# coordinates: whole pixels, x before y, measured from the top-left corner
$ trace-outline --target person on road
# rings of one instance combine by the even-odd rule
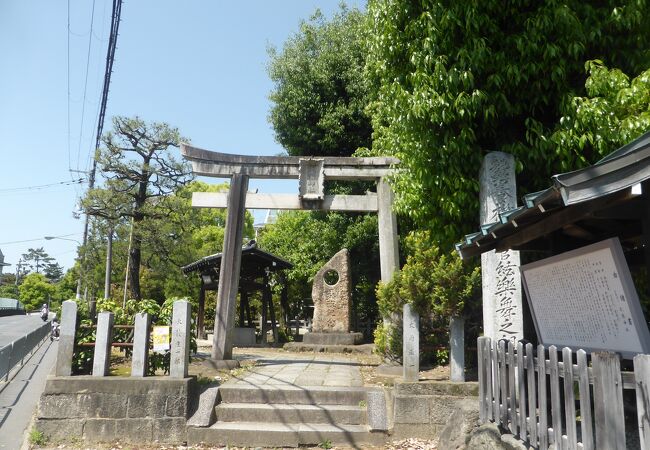
[[[43,321],[47,321],[49,313],[49,309],[47,305],[47,304],[44,303],[41,309],[40,315]]]
[[[51,327],[51,332],[50,339],[51,341],[55,340],[59,340],[60,332],[60,326],[58,321],[56,317],[55,316],[52,320]]]

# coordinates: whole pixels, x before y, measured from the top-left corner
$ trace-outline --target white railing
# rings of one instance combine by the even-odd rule
[[[621,372],[619,355],[609,352],[596,352],[589,355],[583,350],[573,351],[569,348],[563,348],[561,354],[555,346],[546,347],[503,340],[497,342],[481,336],[478,340],[480,416],[480,422],[494,422],[533,448],[542,449],[626,449],[626,438],[623,389],[636,389],[636,410],[640,448],[650,448],[650,355],[637,355],[634,359],[634,372]]]

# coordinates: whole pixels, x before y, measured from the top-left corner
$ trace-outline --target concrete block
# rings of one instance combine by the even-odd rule
[[[181,417],[185,418],[188,412],[188,404],[189,400],[187,396],[179,396],[173,395],[167,397],[166,405],[165,410],[165,415],[168,417]]]
[[[107,442],[119,440],[123,442],[138,443],[151,443],[153,434],[152,432],[154,420],[143,418],[138,419],[134,418],[128,419],[87,419],[84,429],[84,437],[87,441],[96,442]]]
[[[366,423],[366,407],[343,405],[294,405],[272,404],[222,403],[216,406],[216,414],[218,422],[253,422],[270,423],[274,422],[291,423],[326,423],[348,425],[357,425]]]
[[[383,390],[376,389],[378,390],[369,390],[367,393],[367,422],[371,430],[376,431],[387,431],[389,428],[386,396]]]
[[[71,299],[63,302],[62,307],[60,331],[60,335],[58,344],[57,357],[55,372],[55,376],[67,376],[71,375],[72,369],[72,360],[74,348],[74,342],[76,329],[77,309],[77,303]]]
[[[112,312],[100,312],[98,316],[96,334],[96,340],[94,354],[92,374],[93,376],[102,377],[107,376],[109,372],[111,347],[112,341],[112,332],[114,316]]]
[[[233,327],[233,345],[236,347],[251,347],[256,345],[255,329],[253,328]]]
[[[153,421],[152,438],[154,441],[163,442],[169,444],[179,444],[187,441],[186,422],[187,422],[185,418],[165,418],[161,419],[157,419]]]
[[[151,320],[149,314],[145,313],[139,313],[135,315],[135,328],[134,332],[131,376],[136,377],[142,377],[146,376],[148,367],[149,335],[150,334],[149,329]]]
[[[170,377],[175,378],[184,378],[188,376],[191,315],[191,306],[189,302],[185,301],[176,301],[173,306],[172,325],[171,351],[170,360]]]
[[[458,397],[438,396],[431,397],[428,397],[430,402],[430,422],[440,425],[445,425],[456,410],[459,409],[460,405],[464,400]]]
[[[44,393],[49,395],[72,394],[85,394],[89,392],[99,393],[116,394],[124,396],[139,395],[189,395],[196,383],[195,378],[176,379],[164,376],[139,378],[133,377],[106,377],[75,376],[71,377],[52,377],[47,380]]]
[[[157,395],[132,395],[128,397],[128,403],[127,416],[130,418],[159,418],[165,416],[166,404],[167,400],[165,396]]]
[[[126,417],[127,396],[113,394],[93,393],[91,394],[51,395],[43,395],[41,399],[39,413],[41,418],[46,418],[50,419],[59,418],[122,418]]]
[[[303,344],[337,345],[357,345],[363,343],[363,334],[356,332],[313,332],[303,335]]]
[[[396,382],[394,390],[396,395],[416,395],[420,396],[427,395],[441,395],[465,397],[478,397],[478,383],[474,382],[470,382],[458,383],[446,381],[433,381],[431,382],[420,382],[416,383],[404,382]]]
[[[402,423],[398,424],[396,423],[392,429],[391,440],[398,440],[412,438],[436,440],[440,432],[439,426],[434,424],[406,424]],[[436,447],[442,450],[444,447]]]
[[[203,391],[200,395],[197,409],[187,423],[188,426],[203,427],[207,427],[216,421],[215,413],[215,407],[220,400],[219,395],[219,387],[209,387]]]
[[[46,419],[40,418],[35,421],[34,427],[46,436],[49,442],[71,441],[72,440],[81,439],[83,435],[85,420],[77,419]]]
[[[410,396],[396,396],[394,399],[394,424],[421,424],[430,423],[430,398],[426,397]]]
[[[252,403],[305,404],[334,405],[349,405],[358,406],[360,401],[366,401],[366,390],[361,387],[339,387],[335,388],[315,386],[307,388],[301,387],[284,387],[239,385],[224,384],[218,388],[223,402],[232,403]]]

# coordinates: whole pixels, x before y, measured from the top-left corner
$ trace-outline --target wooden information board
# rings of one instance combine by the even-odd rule
[[[612,238],[601,242],[535,262],[521,267],[522,279],[540,343],[546,346],[555,345],[561,348],[566,346],[576,350],[581,348],[588,352],[604,350],[618,352],[628,359],[639,353],[650,353],[650,334],[640,306],[639,300],[618,238]]]

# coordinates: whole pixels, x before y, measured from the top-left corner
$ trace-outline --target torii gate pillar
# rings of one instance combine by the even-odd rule
[[[211,358],[217,360],[232,360],[233,327],[236,307],[236,298],[238,290],[241,265],[241,247],[245,216],[245,203],[249,179],[248,175],[234,174],[231,180],[228,196],[228,205],[220,272],[217,297],[212,351]]]

